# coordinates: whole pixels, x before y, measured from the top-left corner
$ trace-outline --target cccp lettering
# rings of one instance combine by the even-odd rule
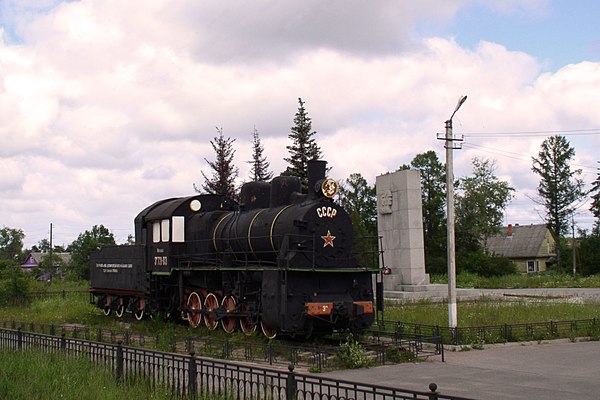
[[[335,218],[337,214],[337,209],[331,207],[324,206],[322,207],[317,208],[317,214],[319,218]]]

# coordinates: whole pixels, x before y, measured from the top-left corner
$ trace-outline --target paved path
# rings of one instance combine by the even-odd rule
[[[525,297],[529,296],[534,297],[560,297],[574,299],[581,299],[587,301],[596,301],[600,300],[600,288],[538,288],[534,289],[480,289],[481,296],[501,298],[519,297],[521,296]]]
[[[523,345],[519,344],[497,345],[481,350],[474,350],[463,352],[446,352],[446,363],[438,360],[413,364],[403,364],[356,370],[337,371],[323,375],[350,380],[416,390],[427,390],[429,383],[435,382],[440,392],[446,394],[485,400],[508,399],[538,399],[542,400],[565,399],[600,399],[600,342],[585,342],[573,343],[563,340],[540,344]]]

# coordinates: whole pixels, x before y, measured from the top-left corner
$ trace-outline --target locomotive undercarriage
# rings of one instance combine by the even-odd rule
[[[148,293],[119,291],[96,293],[97,299],[96,304],[108,316],[113,310],[119,318],[127,311],[140,320],[145,317],[153,317],[159,314],[168,319],[185,321],[194,328],[205,326],[212,331],[219,327],[229,333],[238,329],[247,334],[252,334],[259,327],[266,337],[273,338],[278,334],[300,337],[305,337],[334,329],[347,329],[353,331],[362,331],[373,323],[371,272],[323,272],[316,274],[310,271],[267,270],[255,269],[216,271],[188,270],[173,270],[170,276],[158,275],[151,277]]]

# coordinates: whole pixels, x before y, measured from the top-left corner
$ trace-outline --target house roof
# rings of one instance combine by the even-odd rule
[[[546,225],[541,224],[537,225],[516,225],[512,226],[512,235],[508,236],[509,227],[503,227],[498,234],[487,239],[486,248],[488,252],[499,256],[503,256],[509,258],[517,258],[534,257],[538,255],[540,248],[545,241],[548,230]]]
[[[29,267],[34,268],[40,265],[42,258],[50,254],[47,252],[31,252],[20,266],[25,267]],[[67,263],[70,261],[71,257],[70,253],[66,252],[53,252],[53,254],[61,259],[63,263]]]

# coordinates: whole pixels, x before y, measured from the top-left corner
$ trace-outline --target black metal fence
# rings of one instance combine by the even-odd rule
[[[442,326],[400,322],[394,321],[380,321],[373,327],[372,331],[384,335],[390,335],[398,338],[413,337],[427,343],[430,337],[442,339],[443,344],[458,345],[466,345],[528,341],[537,341],[561,338],[591,337],[596,340],[600,340],[600,318],[592,318],[592,319],[506,324],[488,326],[466,327],[459,327],[453,328]]]
[[[287,365],[291,363],[295,365],[308,368],[313,371],[321,371],[344,368],[339,346],[319,344],[291,344],[246,340],[242,335],[225,340],[214,335],[202,336],[179,336],[168,333],[149,334],[124,330],[101,328],[93,328],[79,324],[45,324],[41,323],[0,320],[0,327],[9,329],[26,331],[58,336],[63,335],[69,338],[91,340],[116,344],[120,342],[127,346],[143,347],[184,354],[193,353],[204,356],[239,361],[256,362],[267,365]],[[371,365],[383,365],[433,356],[441,354],[444,362],[442,338],[422,338],[405,335],[397,338],[382,337],[376,342],[364,345],[365,356],[369,358]]]
[[[194,399],[207,395],[230,399],[327,399],[331,400],[344,399],[378,400],[415,399],[431,400],[442,399],[468,400],[466,398],[447,395],[437,392],[436,384],[431,384],[428,391],[416,391],[377,385],[372,385],[328,378],[307,374],[295,373],[292,364],[287,371],[201,357],[197,357],[193,352],[189,355],[178,354],[125,346],[121,344],[111,344],[39,333],[25,332],[19,330],[0,328],[0,349],[51,351],[61,351],[69,355],[88,358],[94,365],[105,366],[114,371],[116,379],[124,381],[135,378],[145,378],[152,387],[168,387],[180,398]]]

